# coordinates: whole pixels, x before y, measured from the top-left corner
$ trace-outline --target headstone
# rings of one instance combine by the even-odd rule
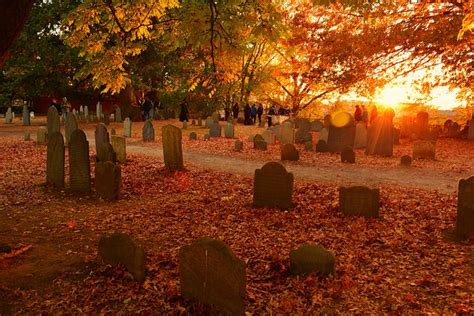
[[[319,132],[324,128],[324,124],[320,120],[316,120],[312,122],[311,123],[311,131],[315,132]]]
[[[99,119],[99,122],[102,118],[102,106],[100,102],[97,102],[96,109],[96,115],[98,121]]]
[[[299,144],[303,144],[307,142],[312,141],[312,135],[309,129],[300,128],[296,130],[295,135],[295,143]]]
[[[224,130],[225,138],[228,138],[233,139],[234,137],[234,125],[230,123],[227,123]]]
[[[28,126],[31,125],[30,118],[30,114],[28,108],[29,107],[25,104],[23,107],[23,124],[24,126]]]
[[[191,132],[189,135],[189,140],[193,141],[196,140],[197,140],[197,134],[195,132]]]
[[[56,187],[64,187],[64,176],[65,172],[64,161],[65,157],[64,148],[64,142],[63,137],[60,132],[55,132],[48,136],[47,157],[46,182]]]
[[[284,144],[281,149],[281,160],[284,161],[286,160],[291,161],[298,161],[299,159],[299,152],[295,147],[293,144]]]
[[[5,115],[5,123],[7,124],[11,124],[13,120],[13,116],[11,107],[8,107],[7,111]]]
[[[461,179],[459,183],[458,190],[458,194],[457,213],[455,229],[456,235],[462,238],[468,238],[474,234],[474,177],[471,177],[467,179]]]
[[[261,134],[266,143],[271,145],[275,143],[275,133],[271,130],[267,129]]]
[[[87,121],[89,121],[89,113],[88,106],[85,106],[84,109],[84,119]]]
[[[348,215],[352,215],[370,217],[379,217],[379,189],[372,189],[362,186],[355,186],[353,187],[343,187],[339,188],[339,209],[343,214]]]
[[[364,122],[360,122],[356,124],[356,130],[355,134],[354,147],[355,149],[366,148],[367,144],[367,127],[365,123]]]
[[[224,243],[220,241],[207,238],[201,238],[196,240],[190,245],[182,247],[179,252],[179,267],[181,294],[185,298],[194,300],[207,305],[212,305],[218,310],[228,315],[245,315],[246,279],[245,263],[234,255],[231,249]]]
[[[355,153],[353,149],[349,147],[347,147],[341,151],[341,162],[344,163],[354,163],[356,162]]]
[[[215,122],[213,121],[212,117],[208,116],[205,121],[205,126],[206,128],[210,128],[211,124]]]
[[[111,145],[116,155],[116,159],[121,163],[125,163],[126,161],[126,142],[125,137],[121,136],[114,135],[112,136],[111,137]]]
[[[239,140],[236,140],[234,144],[234,150],[239,152],[243,150],[243,142]]]
[[[96,162],[95,167],[95,188],[97,193],[102,199],[110,201],[118,199],[120,189],[121,175],[121,170],[120,166],[110,161],[106,161],[104,162]]]
[[[107,128],[103,123],[99,123],[96,127],[95,132],[95,138],[96,156],[98,161],[108,161],[109,155],[108,145],[110,141],[109,138],[109,132],[108,134]]]
[[[74,113],[68,112],[66,118],[65,127],[66,139],[66,143],[69,144],[72,133],[77,129],[78,129],[78,127],[75,115],[73,114]]]
[[[311,273],[316,273],[325,276],[332,274],[335,274],[335,255],[320,245],[309,244],[305,244],[296,249],[290,251],[290,272],[294,275],[303,275]]]
[[[400,158],[400,165],[406,167],[410,167],[412,163],[412,159],[411,156],[407,155],[405,155]]]
[[[345,112],[338,112],[334,117],[331,122],[329,129],[328,138],[327,144],[330,152],[341,152],[344,148],[349,147],[353,148],[354,144],[355,136],[355,124],[353,118],[349,113]]]
[[[328,130],[325,128],[323,128],[319,133],[318,141],[319,140],[323,140],[326,144],[328,140]]]
[[[288,144],[286,143],[293,144],[294,142],[294,137],[295,139],[294,133],[294,129],[291,122],[287,121],[286,121],[281,124],[281,127],[280,132],[281,130],[280,142],[283,144]]]
[[[293,174],[287,172],[283,165],[277,162],[268,162],[260,169],[255,170],[254,182],[253,205],[257,207],[264,207],[264,206],[281,208],[282,209],[287,209],[292,207],[293,182],[294,182]]]
[[[198,126],[201,127],[202,127],[202,118],[198,118],[197,123]]]
[[[122,118],[121,109],[120,107],[116,107],[115,110],[115,122],[120,122],[118,123],[122,122]]]
[[[39,127],[37,131],[37,143],[40,144],[46,144],[47,142],[47,128],[45,127]]]
[[[302,118],[298,118],[296,119],[295,120],[295,127],[298,129],[302,129],[306,131],[310,131],[311,129],[311,123],[308,119]]]
[[[31,137],[30,132],[26,131],[24,133],[24,141],[29,141]]]
[[[153,128],[152,120],[148,119],[145,123],[142,130],[142,134],[143,142],[153,142],[155,139],[155,135],[154,126]]]
[[[267,144],[264,139],[261,135],[258,134],[254,137],[253,141],[254,145],[254,149],[259,150],[267,150]]]
[[[82,115],[84,114],[84,106],[82,105],[80,105],[79,110],[79,114]]]
[[[306,142],[305,145],[304,149],[306,150],[304,151],[313,151],[313,143],[311,142]]]
[[[214,137],[218,138],[222,136],[221,135],[222,130],[221,126],[218,122],[214,122],[210,124],[209,129],[209,133],[210,137]]]
[[[14,120],[16,116],[15,112],[12,112],[12,122]]]
[[[371,124],[368,130],[367,138],[366,155],[378,155],[387,157],[391,157],[393,153],[394,129],[392,121],[393,118],[384,115],[375,119]]]
[[[110,114],[108,110],[105,110],[102,115],[103,115],[102,118],[103,123],[107,126],[110,125]]]
[[[145,280],[145,265],[146,255],[144,249],[134,240],[128,235],[121,233],[115,233],[109,236],[102,236],[99,241],[98,254],[101,259],[108,264],[115,265],[121,264],[126,267],[127,271],[131,273],[135,280],[140,282]]]
[[[428,113],[424,111],[420,111],[422,112],[418,112],[416,118],[414,126],[414,131],[416,139],[422,140],[426,140],[430,139],[429,117]]]
[[[183,121],[182,124],[182,129],[185,130],[188,128],[188,122],[187,121]]]
[[[184,169],[182,147],[182,134],[180,129],[172,125],[163,126],[162,131],[163,155],[166,168],[171,171],[178,171]]]
[[[89,193],[91,188],[90,164],[89,157],[89,144],[84,131],[77,129],[72,132],[70,139],[68,148],[69,156],[69,167],[70,189],[75,192]]]
[[[115,163],[116,163],[117,159],[116,153],[115,152],[111,144],[112,143],[105,143],[100,145],[97,149],[98,150],[96,154],[96,161],[105,162],[105,161],[109,161]]]
[[[50,106],[47,113],[47,125],[48,129],[47,132],[48,137],[54,133],[56,132],[60,132],[60,118],[57,110],[55,106]]]
[[[248,140],[249,142],[253,142],[256,135],[251,134],[250,136],[249,134]]]
[[[329,152],[329,149],[326,142],[323,140],[319,140],[316,146],[316,152],[322,153]]]
[[[129,117],[127,117],[126,119],[125,117],[124,124],[124,136],[127,137],[131,137],[131,121]]]
[[[219,122],[219,113],[216,112],[212,114],[212,121],[215,122]]]
[[[414,160],[421,159],[425,159],[434,160],[435,158],[435,152],[436,146],[434,142],[427,140],[422,140],[418,141],[413,142],[413,154],[412,156]]]

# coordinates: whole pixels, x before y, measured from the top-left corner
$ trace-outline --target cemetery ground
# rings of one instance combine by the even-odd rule
[[[23,127],[17,122],[12,126],[0,125],[0,240],[14,247],[12,254],[0,257],[0,314],[27,313],[87,313],[203,314],[207,308],[181,298],[179,287],[178,256],[180,248],[198,238],[206,236],[224,241],[238,257],[245,261],[247,278],[246,311],[252,314],[330,314],[334,313],[395,314],[449,314],[474,312],[474,256],[472,240],[454,241],[446,237],[446,231],[453,228],[456,216],[456,180],[474,175],[474,144],[463,140],[439,139],[437,147],[437,161],[415,161],[410,169],[398,167],[400,155],[412,153],[408,140],[396,147],[393,158],[367,157],[357,150],[357,165],[341,164],[339,155],[301,151],[301,161],[284,164],[295,174],[294,207],[288,211],[251,207],[253,166],[260,167],[267,161],[280,159],[279,145],[270,145],[267,152],[255,152],[247,137],[260,131],[257,127],[237,126],[236,133],[244,142],[244,152],[233,152],[233,140],[219,139],[201,140],[207,130],[190,126],[183,133],[186,172],[169,173],[165,169],[161,155],[161,126],[170,122],[154,121],[156,142],[143,144],[141,140],[141,123],[132,123],[133,136],[127,142],[127,163],[122,166],[122,185],[120,199],[115,202],[104,202],[94,196],[75,196],[67,190],[57,191],[45,186],[46,147],[23,139],[23,130],[31,130],[33,140],[37,126]],[[128,233],[142,243],[147,253],[147,274],[144,283],[136,283],[125,270],[101,264],[97,259],[97,246],[100,235],[116,231]],[[358,183],[373,178],[378,179],[381,197],[381,218],[344,217],[338,210],[338,186],[343,183]],[[307,242],[320,244],[336,254],[336,275],[324,278],[314,275],[295,277],[288,273],[289,251]],[[92,146],[94,124],[79,124],[86,131]],[[236,172],[232,162],[238,162],[251,169]],[[115,128],[118,135],[122,135],[122,124],[111,123],[109,130]],[[188,134],[193,131],[198,133],[199,141],[188,141]],[[35,120],[34,124],[44,125],[45,121]],[[307,174],[316,171],[321,172],[322,176]]]

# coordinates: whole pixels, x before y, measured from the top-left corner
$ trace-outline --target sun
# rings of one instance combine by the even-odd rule
[[[410,92],[406,87],[400,86],[385,86],[380,92],[376,94],[374,100],[378,103],[394,108],[398,107],[403,103],[410,101],[408,97]]]

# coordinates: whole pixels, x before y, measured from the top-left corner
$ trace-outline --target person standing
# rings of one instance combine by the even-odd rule
[[[251,108],[249,104],[247,103],[244,109],[244,125],[251,125]]]
[[[367,127],[368,122],[368,118],[369,116],[368,111],[365,105],[362,105],[362,120],[366,125]]]
[[[276,110],[275,105],[272,105],[269,110],[268,113],[267,117],[268,119],[268,127],[271,127],[272,125],[272,117],[276,115]]]
[[[189,112],[188,107],[186,100],[187,99],[183,99],[183,100],[180,105],[181,109],[180,108],[180,113],[179,118],[181,122],[187,121],[186,122],[190,121],[188,119]]]
[[[257,112],[257,108],[255,104],[254,103],[251,107],[251,118],[254,125],[256,122]]]
[[[237,102],[236,102],[233,107],[232,109],[233,115],[233,119],[234,119],[236,123],[238,119],[239,110],[239,106]]]
[[[263,110],[263,105],[260,103],[257,110],[257,113],[259,124],[263,123],[262,122],[262,117],[264,109]]]

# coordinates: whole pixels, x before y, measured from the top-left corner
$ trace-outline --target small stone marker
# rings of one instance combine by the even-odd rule
[[[37,131],[37,143],[40,144],[46,144],[47,142],[47,128],[45,127],[39,127]]]
[[[267,144],[264,139],[261,135],[258,134],[254,137],[253,141],[254,145],[254,149],[259,150],[267,150]]]
[[[254,184],[253,205],[257,207],[262,207],[266,206],[271,207],[277,207],[283,209],[287,209],[292,207],[292,198],[294,178],[292,173],[288,173],[283,165],[277,162],[269,162],[260,169],[255,169]]]
[[[343,187],[339,188],[339,209],[343,214],[348,215],[352,215],[370,217],[379,217],[379,189],[372,189],[362,186],[355,186],[353,187]]]
[[[69,112],[66,115],[65,129],[66,137],[66,142],[67,144],[71,141],[70,140],[72,134],[78,127],[75,115],[73,113]]]
[[[196,140],[197,140],[197,136],[196,132],[191,132],[189,135],[189,140],[193,141]]]
[[[29,107],[25,104],[23,107],[22,115],[23,123],[24,126],[28,126],[31,125],[30,118],[30,114],[28,108]]]
[[[145,123],[142,130],[142,134],[143,142],[153,142],[155,139],[155,133],[154,128],[152,122],[152,120],[148,119]]]
[[[131,121],[129,117],[127,117],[124,121],[124,136],[127,137],[131,137]]]
[[[218,122],[214,122],[210,124],[209,129],[209,134],[211,138],[213,137],[217,138],[221,137],[222,130],[221,126]]]
[[[62,135],[58,132],[54,132],[48,139],[47,152],[47,164],[46,175],[47,177],[46,182],[56,187],[64,187],[64,176],[65,172],[64,161],[65,157],[64,148],[64,140]]]
[[[111,145],[116,155],[116,159],[121,163],[125,163],[126,161],[126,142],[125,137],[114,135],[112,136],[111,137]]]
[[[341,162],[344,163],[355,163],[356,161],[355,153],[353,149],[349,147],[347,147],[341,151]]]
[[[327,143],[323,140],[319,140],[316,146],[316,152],[324,153],[329,151],[329,149]]]
[[[89,155],[89,144],[84,131],[77,129],[72,132],[68,148],[69,156],[69,167],[70,187],[72,191],[76,192],[89,193],[91,188],[90,164]]]
[[[192,118],[191,125],[196,125],[196,121],[197,120],[193,119]]]
[[[182,296],[188,299],[196,300],[201,303],[214,306],[220,311],[229,315],[245,315],[246,278],[245,263],[234,255],[231,249],[224,243],[220,241],[207,238],[202,238],[195,241],[190,245],[181,248],[179,254],[179,264],[180,284]]]
[[[412,159],[409,155],[405,155],[400,158],[400,165],[406,167],[410,167],[412,163]]]
[[[104,162],[96,162],[95,169],[95,186],[97,194],[103,199],[109,201],[113,200],[118,199],[120,189],[121,175],[121,167],[110,161],[106,161]]]
[[[281,160],[284,161],[286,160],[291,161],[298,161],[299,159],[299,152],[295,147],[293,144],[284,144],[281,149]]]
[[[99,257],[106,263],[114,265],[123,264],[136,280],[140,282],[144,281],[145,277],[145,265],[146,255],[142,246],[141,246],[128,235],[121,233],[115,233],[109,236],[102,236],[99,242],[98,253]]]
[[[296,249],[290,251],[290,272],[294,275],[303,275],[311,273],[316,273],[325,276],[335,273],[335,255],[320,245],[309,244],[305,244]]]
[[[60,118],[57,110],[55,106],[51,106],[48,108],[47,117],[47,135],[49,136],[56,132],[60,132]]]
[[[24,141],[29,141],[31,138],[30,132],[26,131],[24,133]]]
[[[239,140],[236,140],[234,144],[234,151],[238,151],[239,152],[243,150],[243,142]]]
[[[427,140],[422,140],[420,141],[415,141],[413,144],[413,158],[414,160],[419,159],[425,159],[434,160],[435,158],[435,149],[436,147],[434,142]]]
[[[182,149],[182,131],[177,127],[169,124],[162,127],[162,134],[163,152],[164,162],[167,169],[171,171],[178,171],[184,169]]]
[[[462,238],[468,238],[474,234],[474,177],[471,177],[467,179],[462,179],[459,181],[458,192],[457,215],[456,220],[455,231],[456,235]]]
[[[225,126],[224,130],[225,138],[233,139],[234,137],[234,125],[230,123],[227,123]]]

